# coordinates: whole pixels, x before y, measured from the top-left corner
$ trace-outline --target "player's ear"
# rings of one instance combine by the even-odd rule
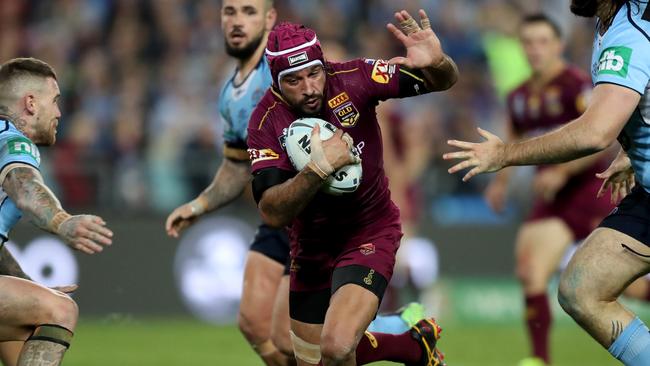
[[[277,19],[277,12],[275,8],[271,7],[266,13],[266,21],[265,19],[266,24],[266,28],[265,28],[267,31],[271,31],[275,24]]]
[[[32,115],[36,114],[37,108],[37,104],[35,95],[32,93],[28,93],[30,94],[27,94],[23,97],[24,109],[28,111],[30,115]]]

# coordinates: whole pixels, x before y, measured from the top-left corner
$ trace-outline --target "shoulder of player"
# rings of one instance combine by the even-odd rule
[[[328,76],[333,77],[350,76],[355,74],[364,70],[364,65],[369,65],[362,59],[354,59],[349,61],[341,62],[336,62],[328,61],[326,66],[327,70]]]
[[[24,133],[17,129],[14,124],[4,120],[0,120],[0,142],[4,142],[17,139],[23,140],[32,144],[33,144],[30,138],[25,135]]]
[[[626,3],[619,11],[613,23],[607,31],[603,39],[604,48],[611,46],[627,46],[642,47],[646,48],[650,47],[650,11],[645,11],[647,4],[638,4],[639,9],[633,9],[634,5]],[[648,12],[648,17],[644,14]]]
[[[588,73],[582,69],[574,65],[568,64],[558,79],[565,84],[574,85],[577,83],[590,83],[591,81],[590,77]]]
[[[650,8],[648,8],[649,4],[646,2],[641,2],[634,4],[629,3],[631,2],[627,2],[619,11],[625,14],[619,14],[624,21],[623,24],[628,26],[624,27],[634,33],[639,33],[637,39],[643,39],[646,43],[650,43]],[[613,24],[614,28],[619,25]]]
[[[261,130],[264,128],[268,128],[272,125],[277,123],[278,119],[283,120],[287,118],[287,114],[291,114],[286,103],[278,93],[271,88],[268,88],[266,92],[253,111],[248,126],[249,130]]]

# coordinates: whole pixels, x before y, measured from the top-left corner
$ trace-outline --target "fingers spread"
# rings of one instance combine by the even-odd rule
[[[456,147],[467,150],[473,149],[473,148],[478,144],[464,141],[453,140],[449,140],[447,141],[448,145]]]
[[[420,9],[419,12],[420,17],[421,21],[421,25],[423,30],[429,29],[431,28],[430,21],[426,13],[423,9]]]
[[[448,172],[452,174],[464,169],[474,166],[478,166],[478,162],[474,159],[469,159],[471,160],[466,160],[455,165],[449,169],[448,168]]]
[[[464,176],[462,180],[465,182],[466,182],[473,177],[481,172],[480,168],[477,166],[471,170]]]
[[[443,155],[443,160],[460,159],[470,158],[474,155],[472,151],[459,151],[457,152],[447,153]]]

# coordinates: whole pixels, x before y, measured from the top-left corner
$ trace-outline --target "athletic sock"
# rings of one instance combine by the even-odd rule
[[[400,334],[405,332],[409,330],[408,326],[400,316],[399,314],[392,314],[390,315],[379,315],[372,321],[367,330],[370,332],[384,333],[389,334]]]
[[[356,359],[357,365],[362,365],[378,361],[390,361],[402,363],[414,363],[420,361],[422,354],[422,350],[419,342],[413,339],[409,331],[401,334],[396,334],[375,333],[365,332],[364,336],[362,336],[356,350]]]
[[[613,356],[622,362],[627,366],[641,366],[650,365],[650,334],[647,326],[637,316],[622,332],[608,350]]]
[[[525,311],[526,320],[532,347],[533,355],[543,360],[549,365],[550,361],[548,346],[550,328],[552,320],[550,307],[547,295],[547,293],[536,295],[526,295],[525,302],[526,307]]]

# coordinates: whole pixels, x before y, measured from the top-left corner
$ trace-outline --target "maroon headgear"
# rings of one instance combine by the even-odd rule
[[[272,75],[274,84],[279,90],[280,80],[283,75],[303,69],[317,64],[324,65],[324,59],[320,44],[314,31],[302,25],[287,22],[283,22],[274,27],[269,36],[265,53]]]

